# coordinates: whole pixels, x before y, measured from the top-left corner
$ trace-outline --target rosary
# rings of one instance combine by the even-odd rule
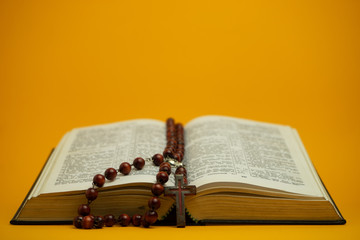
[[[110,227],[118,222],[122,226],[127,226],[131,223],[135,226],[139,226],[148,227],[156,222],[158,218],[158,214],[155,210],[159,209],[161,204],[158,197],[162,194],[165,196],[176,196],[176,213],[177,227],[185,227],[185,214],[184,195],[196,195],[196,187],[192,185],[187,185],[187,172],[182,162],[184,155],[184,130],[181,123],[175,124],[174,119],[168,118],[166,122],[166,131],[167,145],[162,154],[156,154],[151,158],[147,158],[148,161],[152,161],[155,166],[159,166],[159,171],[156,176],[156,182],[152,185],[151,190],[153,196],[148,201],[149,210],[143,215],[135,214],[131,217],[125,213],[121,214],[117,219],[113,214],[108,214],[104,216],[94,216],[90,214],[90,204],[98,197],[98,188],[104,187],[105,180],[114,181],[118,173],[128,175],[131,171],[132,166],[139,170],[143,168],[145,164],[145,160],[140,157],[135,158],[132,164],[125,162],[121,163],[119,169],[110,168],[106,169],[104,175],[100,174],[95,175],[93,179],[92,187],[86,190],[85,195],[88,200],[86,204],[81,204],[78,208],[78,214],[73,221],[73,225],[77,228],[89,229],[96,228],[102,228],[104,225]],[[176,168],[175,173],[175,186],[171,187],[163,187],[168,180],[172,167]]]

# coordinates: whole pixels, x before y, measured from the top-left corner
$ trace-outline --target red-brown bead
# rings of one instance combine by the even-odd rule
[[[174,159],[180,162],[182,159],[180,154],[178,153],[174,153],[173,156]]]
[[[78,208],[78,214],[82,216],[86,216],[90,214],[90,210],[91,210],[88,204],[81,204]]]
[[[111,181],[115,179],[117,175],[117,171],[113,168],[108,168],[107,170],[106,168],[105,175],[106,179],[111,180]]]
[[[87,189],[85,194],[87,199],[90,201],[94,201],[97,197],[98,196],[98,192],[97,190],[93,188],[88,188],[90,189]]]
[[[77,228],[82,228],[82,224],[83,216],[79,216],[81,215],[77,216],[73,219],[73,225]]]
[[[166,159],[168,157],[172,158],[173,157],[173,153],[172,149],[168,148],[166,148],[163,153],[163,155]]]
[[[177,150],[177,152],[176,153],[180,155],[180,159],[182,159],[179,161],[182,161],[184,156],[184,152],[181,150]]]
[[[177,150],[177,152],[182,152],[184,154],[185,153],[185,149],[184,145],[178,145]]]
[[[145,217],[143,217],[141,221],[142,226],[145,228],[149,228],[150,227],[150,223],[148,223],[145,219]]]
[[[185,177],[187,174],[187,172],[185,168],[181,166],[177,168],[175,172],[175,174],[183,174]]]
[[[104,216],[104,222],[105,226],[110,227],[111,227],[116,223],[116,219],[114,215],[110,214],[108,214]]]
[[[161,204],[161,203],[158,197],[153,197],[149,199],[148,204],[149,208],[155,210],[160,208]]]
[[[156,183],[152,185],[151,190],[153,194],[153,195],[158,196],[160,196],[164,191],[164,186],[159,183]]]
[[[145,215],[145,221],[151,225],[151,224],[155,223],[158,217],[158,215],[156,211],[150,210],[146,212]]]
[[[171,166],[169,162],[162,162],[164,163],[160,164],[160,167],[167,166],[170,168],[171,168]]]
[[[105,182],[105,178],[104,175],[100,174],[98,174],[94,176],[93,181],[94,185],[99,186],[97,187],[101,187],[103,186]]]
[[[172,139],[168,141],[167,142],[168,147],[169,145],[172,146],[176,146],[177,145],[177,141],[173,139]]]
[[[166,125],[169,126],[174,126],[175,124],[175,123],[174,119],[170,117],[170,119],[169,117],[166,121]]]
[[[168,165],[164,165],[159,167],[159,171],[166,172],[169,176],[171,173],[171,167],[168,166]]]
[[[97,228],[102,228],[104,225],[104,218],[101,216],[95,216],[94,219],[94,227]]]
[[[166,149],[165,147],[164,152],[166,152],[171,153],[171,157],[175,151],[176,146],[166,146]]]
[[[127,175],[130,173],[131,169],[131,165],[127,162],[123,162],[123,164],[122,162],[119,168],[119,170],[122,174]]]
[[[122,226],[127,226],[131,223],[131,219],[129,215],[127,214],[121,214],[118,219],[119,224]]]
[[[91,229],[93,227],[94,223],[94,219],[93,217],[88,215],[88,216],[83,217],[82,224],[82,228],[85,229]]]
[[[168,180],[168,174],[165,172],[162,171],[160,172],[156,175],[157,182],[162,183],[160,184],[165,184]]]
[[[167,138],[167,142],[176,141],[177,143],[177,140],[175,136],[171,136]]]
[[[135,226],[140,226],[141,224],[142,219],[142,215],[136,214],[135,213],[132,217],[132,224]]]
[[[167,131],[166,138],[167,136],[167,140],[168,140],[175,137],[175,130],[174,132],[171,128],[171,130]]]
[[[139,158],[135,158],[133,162],[134,167],[138,170],[140,170],[144,167],[145,163],[145,160],[143,158],[137,157]]]
[[[156,166],[158,166],[162,163],[163,163],[164,160],[163,155],[159,154],[155,154],[152,158],[153,162]]]

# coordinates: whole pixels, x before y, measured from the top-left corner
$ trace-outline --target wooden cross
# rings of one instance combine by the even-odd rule
[[[177,227],[185,227],[186,224],[185,219],[185,211],[184,196],[187,195],[195,195],[196,193],[196,186],[192,185],[188,186],[184,184],[184,178],[183,174],[176,174],[175,177],[175,186],[169,187],[165,187],[165,191],[164,195],[167,196],[176,196],[176,203]]]

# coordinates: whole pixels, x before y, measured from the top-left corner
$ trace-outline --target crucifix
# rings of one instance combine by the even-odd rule
[[[165,187],[165,190],[164,195],[167,196],[176,196],[176,213],[177,227],[185,227],[186,224],[185,219],[185,209],[184,196],[187,195],[195,195],[196,193],[196,187],[197,186],[184,184],[184,175],[182,174],[176,174],[175,177],[175,186],[169,187]]]

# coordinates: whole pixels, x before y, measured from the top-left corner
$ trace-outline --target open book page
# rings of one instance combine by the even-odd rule
[[[330,198],[330,197],[321,180],[313,164],[310,159],[304,146],[296,129],[292,129],[294,137],[296,140],[301,151],[302,151],[304,158],[311,173],[318,187],[322,193],[322,194],[328,201]]]
[[[199,187],[203,185],[216,182],[220,182],[224,183],[228,182],[249,184],[267,188],[276,189],[293,193],[321,197],[323,196],[306,162],[302,151],[299,146],[291,128],[287,126],[278,125],[227,117],[213,116],[208,116],[195,119],[188,123],[185,128],[186,132],[185,138],[186,144],[186,158],[189,182]]]
[[[43,177],[43,185],[39,193],[61,192],[65,191],[84,190],[91,187],[93,177],[97,174],[103,174],[106,169],[110,167],[118,169],[122,162],[129,162],[131,165],[134,158],[139,157],[147,158],[152,156],[157,153],[161,153],[166,145],[165,126],[164,122],[153,120],[134,120],[110,124],[81,128],[72,130],[67,136],[66,142],[62,144],[60,152],[55,151],[54,157],[57,159],[50,159],[55,162],[47,175]],[[119,174],[117,178],[112,182],[106,182],[106,186],[112,186],[121,184],[136,183],[154,183],[158,167],[154,166],[151,162],[146,162],[145,167],[141,170],[132,169],[131,173],[126,176]],[[172,184],[173,179],[170,177],[168,184]]]
[[[51,173],[54,168],[55,163],[58,156],[61,152],[69,137],[70,133],[69,132],[64,135],[56,148],[51,154],[50,158],[47,160],[46,164],[43,169],[40,176],[36,183],[33,190],[29,196],[28,195],[29,199],[40,194],[42,187],[46,182],[48,179]]]

